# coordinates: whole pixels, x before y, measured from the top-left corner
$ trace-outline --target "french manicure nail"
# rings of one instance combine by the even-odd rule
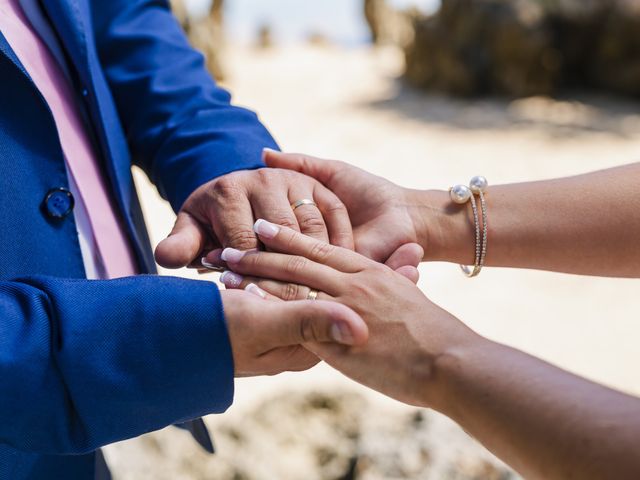
[[[260,219],[255,222],[254,227],[254,232],[262,237],[267,239],[271,239],[275,237],[278,233],[280,231],[280,227],[263,219]]]
[[[338,322],[340,323],[333,324],[331,328],[331,336],[339,343],[347,345],[353,345],[353,336],[348,326],[343,322]]]
[[[242,276],[230,271],[224,271],[220,277],[220,281],[227,287],[236,288],[240,286],[243,280]]]
[[[201,260],[201,265],[207,269],[211,271],[216,271],[220,272],[224,271],[224,268],[213,264],[207,261],[205,256]]]
[[[232,248],[227,248],[222,251],[221,258],[224,261],[234,263],[240,262],[243,257],[247,252],[242,251]]]
[[[274,153],[277,151],[268,147],[264,147],[262,151],[262,159],[264,162],[267,153]]]
[[[245,287],[245,290],[248,292],[258,296],[264,299],[266,299],[266,293],[256,285],[252,283]]]

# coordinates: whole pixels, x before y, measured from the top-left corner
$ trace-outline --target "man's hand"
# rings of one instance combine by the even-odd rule
[[[353,229],[356,251],[374,260],[385,263],[395,270],[406,265],[416,266],[422,261],[424,252],[420,246],[416,227],[410,214],[411,202],[409,198],[408,191],[382,178],[340,161],[323,160],[300,154],[287,154],[267,150],[264,160],[269,167],[295,170],[316,179],[337,195],[348,210]]]
[[[292,228],[315,238],[353,250],[353,237],[350,220],[344,204],[327,188],[311,177],[289,170],[264,168],[256,170],[234,172],[218,178],[200,187],[186,201],[169,236],[158,245],[155,253],[157,262],[166,268],[180,268],[188,265],[199,267],[201,257],[216,249],[230,247],[242,250],[258,248],[258,241],[252,229],[255,219],[264,218],[274,223]],[[290,204],[303,199],[313,200],[317,206],[303,205],[293,210]]]
[[[338,344],[349,346],[365,345],[368,337],[368,328],[362,319],[349,308],[333,302],[319,301],[309,301],[287,302],[276,300],[264,300],[253,294],[244,291],[228,290],[221,293],[232,350],[236,377],[267,375],[273,375],[286,371],[300,371],[308,369],[317,364],[319,359],[301,345],[309,342]]]

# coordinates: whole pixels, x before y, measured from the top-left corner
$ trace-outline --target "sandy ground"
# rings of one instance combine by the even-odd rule
[[[237,103],[256,109],[284,149],[346,160],[406,186],[418,188],[444,188],[482,173],[494,184],[565,176],[640,160],[640,106],[630,101],[575,95],[569,100],[528,99],[511,102],[503,100],[458,101],[411,92],[395,80],[402,66],[398,51],[344,50],[331,47],[291,47],[269,51],[238,49],[228,52],[229,82]],[[183,432],[171,429],[106,449],[117,479],[164,478],[330,479],[347,478],[511,478],[507,471],[488,466],[494,460],[461,431],[439,416],[429,414],[428,429],[408,427],[415,410],[385,399],[350,382],[322,365],[307,373],[237,381],[236,403],[225,415],[206,419],[216,435],[220,453],[215,459],[201,454]],[[430,264],[422,267],[421,286],[433,300],[486,336],[524,350],[584,376],[628,392],[640,394],[640,321],[636,313],[640,304],[640,281],[604,279],[490,268],[474,281],[465,279],[454,264]],[[175,216],[139,172],[135,172],[154,244],[169,232]],[[326,420],[349,419],[356,422],[359,435],[344,433],[342,420],[322,435],[299,437],[326,408],[313,402],[314,394],[340,400],[337,413]],[[362,460],[352,476],[340,455],[336,465],[307,456],[321,437],[336,451],[347,451],[347,459],[364,458],[376,468],[364,468]],[[352,440],[344,448],[338,447],[345,437]],[[194,276],[189,271],[176,274]]]

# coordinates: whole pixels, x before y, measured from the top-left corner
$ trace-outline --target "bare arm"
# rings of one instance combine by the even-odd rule
[[[554,180],[489,187],[487,192],[489,243],[486,264],[492,266],[529,268],[588,275],[624,277],[640,277],[640,163],[578,176]],[[446,191],[411,191],[407,196],[420,242],[425,249],[427,260],[440,260],[468,264],[473,262],[473,223],[469,204],[460,207],[452,203]]]
[[[640,400],[588,381],[514,349],[482,339],[477,339],[464,346],[454,348],[441,357],[436,368],[438,400],[437,408],[452,418],[488,448],[522,474],[525,478],[551,480],[582,479],[640,479],[640,460],[638,456],[638,443],[640,439]]]

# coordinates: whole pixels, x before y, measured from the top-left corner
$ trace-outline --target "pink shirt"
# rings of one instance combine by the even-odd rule
[[[137,274],[136,265],[131,247],[113,204],[103,175],[81,116],[74,93],[59,65],[45,44],[31,26],[17,0],[0,0],[0,30],[45,99],[53,115],[64,155],[71,191],[76,201],[74,212],[87,278],[116,278]]]

